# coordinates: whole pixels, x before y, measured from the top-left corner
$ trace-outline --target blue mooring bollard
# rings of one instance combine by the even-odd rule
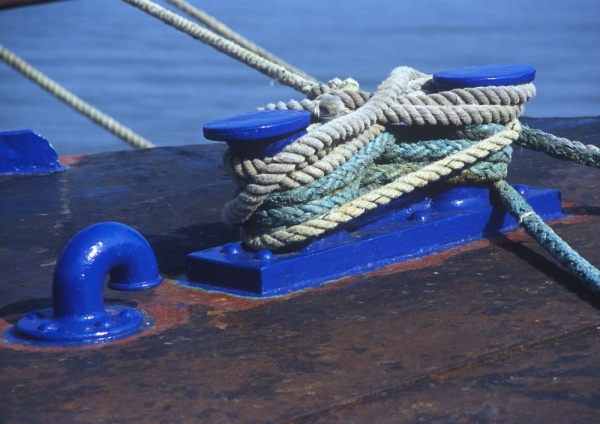
[[[403,196],[372,212],[368,218],[349,223],[342,229],[302,247],[298,250],[275,254],[267,250],[251,253],[240,242],[188,254],[187,284],[213,290],[220,290],[244,296],[265,297],[285,294],[349,276],[372,271],[391,264],[428,255],[513,230],[518,224],[500,204],[491,202],[487,184],[472,184],[448,188],[431,188]],[[273,110],[246,114],[211,122],[205,125],[204,131],[206,138],[227,142],[236,153],[252,158],[274,155],[304,133],[303,129],[310,123],[310,113],[301,111]],[[522,84],[530,82],[535,78],[535,68],[521,64],[499,64],[452,69],[433,75],[433,82],[441,90],[472,87]],[[516,188],[543,219],[555,219],[561,216],[560,194],[557,190],[536,189],[517,184]]]
[[[123,224],[112,222],[106,222],[93,225],[81,231],[72,238],[61,253],[54,270],[52,293],[53,297],[53,308],[32,312],[18,322],[14,329],[14,335],[18,341],[40,345],[63,345],[67,346],[102,343],[119,339],[141,332],[144,328],[146,320],[141,312],[133,308],[120,305],[105,306],[103,299],[103,281],[106,274],[110,275],[109,287],[118,290],[141,290],[154,287],[160,284],[162,279],[158,273],[158,266],[153,252],[149,244],[137,231]]]

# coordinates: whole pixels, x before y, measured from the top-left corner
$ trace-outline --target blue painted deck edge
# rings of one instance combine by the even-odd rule
[[[223,247],[217,247],[189,254],[187,279],[180,281],[181,285],[240,296],[261,298],[285,295],[309,288],[321,287],[326,283],[371,272],[393,264],[419,258],[469,244],[476,241],[508,233],[517,228],[517,222],[499,204],[459,213],[449,212],[437,212],[425,223],[406,220],[388,223],[380,226],[372,224],[351,233],[341,231],[324,240],[328,243],[315,242],[327,247],[317,247],[292,253],[276,254],[275,259],[268,261],[253,259],[256,253],[244,250],[238,241],[241,253],[234,257],[223,253]],[[554,220],[563,217],[559,192],[555,190],[531,188],[523,197],[544,220]]]
[[[42,174],[65,170],[67,168],[62,166],[56,152],[48,140],[31,130],[19,130],[15,131],[0,132],[0,175],[25,174]]]

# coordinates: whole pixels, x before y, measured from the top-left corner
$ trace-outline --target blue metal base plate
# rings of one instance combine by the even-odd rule
[[[283,295],[350,276],[370,272],[392,264],[423,257],[482,239],[499,235],[516,229],[518,223],[499,205],[490,203],[488,189],[479,187],[460,187],[431,194],[415,194],[398,199],[360,223],[311,244],[296,252],[276,254],[267,251],[253,252],[247,250],[238,242],[189,254],[187,279],[182,284],[213,291],[220,291],[242,296],[263,297]],[[562,217],[560,194],[557,190],[531,188],[517,184],[515,188],[545,221]]]
[[[101,344],[121,339],[135,335],[154,327],[154,320],[147,312],[137,310],[123,305],[113,304],[105,307],[106,313],[94,319],[82,320],[77,321],[66,318],[61,319],[53,316],[53,308],[33,311],[21,319],[15,326],[10,328],[4,335],[6,342],[41,347],[73,347],[94,344]]]

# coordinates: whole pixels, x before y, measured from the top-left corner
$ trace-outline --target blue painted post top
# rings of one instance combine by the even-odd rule
[[[311,113],[301,110],[264,110],[266,111],[252,112],[206,123],[203,128],[204,137],[210,140],[223,141],[238,153],[253,157],[273,156],[281,151],[289,144],[306,133],[306,128],[311,124]]]
[[[433,77],[433,82],[440,91],[450,90],[460,88],[490,86],[499,86],[523,84],[534,81],[536,69],[530,65],[514,63],[502,63],[468,67],[456,68],[436,73]]]

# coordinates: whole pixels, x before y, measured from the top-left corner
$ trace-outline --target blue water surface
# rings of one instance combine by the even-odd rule
[[[537,97],[526,106],[525,115],[539,117],[600,116],[600,0],[511,0],[495,1],[469,0],[355,0],[333,1],[230,0],[210,1],[188,0],[258,44],[320,80],[351,77],[360,82],[362,88],[371,91],[397,66],[408,65],[430,74],[455,67],[504,62],[528,63],[537,68]],[[202,126],[205,122],[252,110],[268,103],[302,96],[143,13],[119,0],[72,0],[0,11],[0,43],[85,100],[160,146],[209,142],[202,137]],[[30,128],[50,139],[60,155],[126,149],[127,145],[51,96],[0,61],[0,131]]]

